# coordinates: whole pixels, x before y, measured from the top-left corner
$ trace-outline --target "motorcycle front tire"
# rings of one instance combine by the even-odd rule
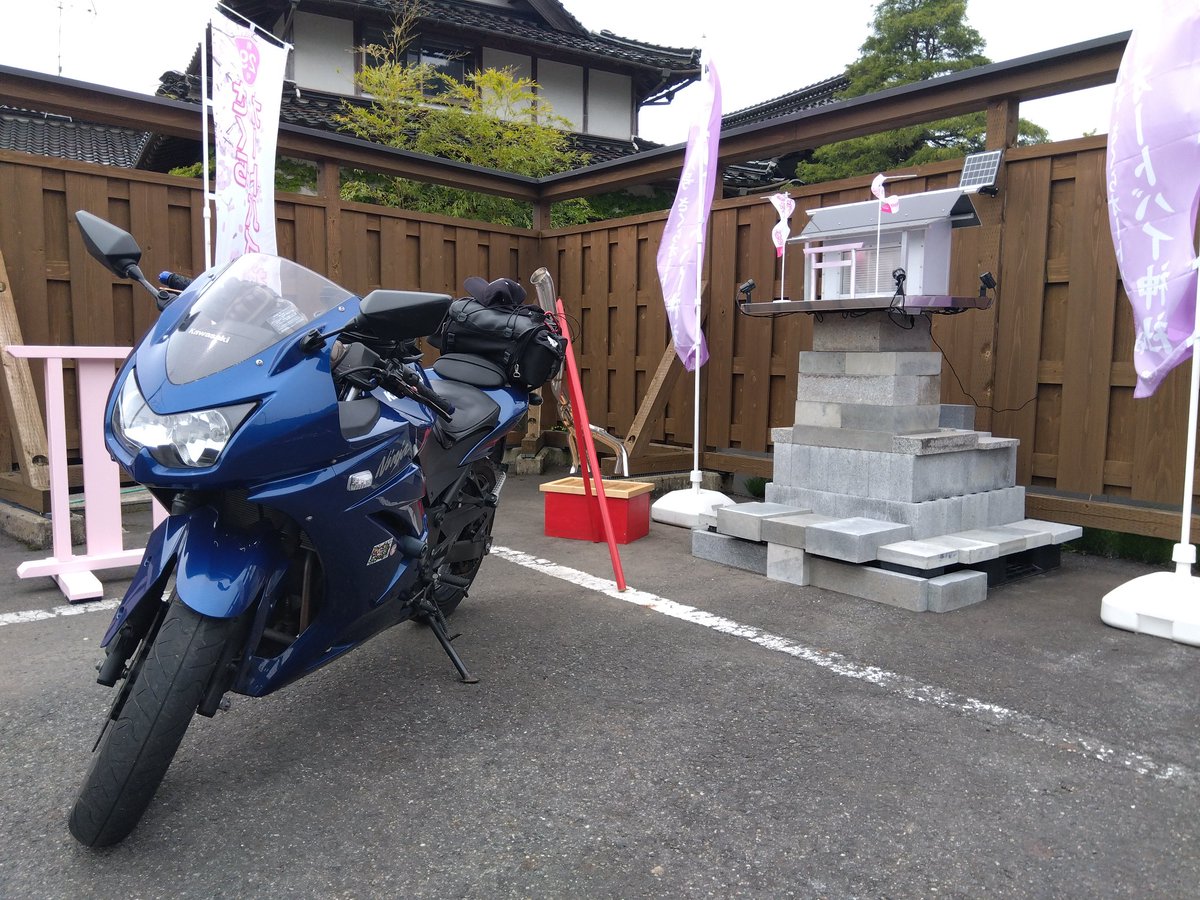
[[[70,815],[69,830],[80,843],[90,847],[105,847],[121,841],[133,830],[150,803],[173,758],[222,657],[226,642],[235,634],[235,620],[209,618],[192,611],[172,592],[169,607],[139,670],[130,666],[137,677],[116,720],[108,724]]]

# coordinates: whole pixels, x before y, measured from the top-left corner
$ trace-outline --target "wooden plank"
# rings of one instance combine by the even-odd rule
[[[15,358],[6,352],[2,355],[3,375],[3,400],[22,483],[36,492],[49,489],[49,474],[47,440],[43,417],[40,409],[28,360]],[[0,251],[0,346],[24,344],[3,253]]]
[[[612,257],[610,295],[612,304],[611,325],[608,336],[606,365],[609,375],[609,417],[606,429],[622,436],[633,421],[637,407],[635,358],[637,345],[637,229],[631,225],[614,229],[615,240]]]
[[[26,484],[20,473],[5,473],[0,475],[0,500],[11,503],[28,510],[41,514],[47,514],[50,509],[50,497],[48,488],[37,488]]]
[[[342,207],[340,192],[340,166],[335,160],[323,159],[318,162],[318,193],[321,198],[324,211],[324,274],[337,284],[343,284],[342,263],[342,231],[341,227]]]
[[[730,421],[729,407],[732,387],[734,316],[738,314],[731,303],[719,301],[712,305],[705,331],[710,360],[705,366],[708,390],[705,396],[705,427],[706,441],[716,446],[728,446]],[[739,221],[746,212],[741,207],[714,211],[712,215],[710,252],[713,285],[735,285],[737,277]]]
[[[1117,503],[1107,499],[1079,498],[1041,493],[1029,489],[1026,494],[1026,513],[1028,517],[1095,528],[1178,541],[1182,520],[1181,511],[1131,504]],[[1200,515],[1193,515],[1191,529],[1193,534],[1200,534]]]
[[[1187,437],[1188,405],[1190,394],[1190,361],[1173,369],[1150,397],[1133,401],[1135,416],[1133,448],[1133,475],[1131,489],[1132,498],[1141,501],[1180,504],[1182,500]]]
[[[116,343],[112,319],[114,277],[98,262],[91,257],[84,245],[82,235],[74,225],[73,212],[83,208],[104,218],[118,219],[110,209],[106,179],[69,173],[66,177],[66,199],[70,222],[67,229],[71,275],[71,311],[73,326],[72,343],[82,345],[112,345]],[[125,222],[121,226],[127,228],[129,223]]]
[[[1071,279],[1068,296],[1066,352],[1064,358],[1063,413],[1059,458],[1070,463],[1061,467],[1055,487],[1064,490],[1094,493],[1102,491],[1107,424],[1117,273],[1115,255],[1108,237],[1108,217],[1105,187],[1105,154],[1093,151],[1079,157],[1071,241]]]
[[[693,455],[689,448],[679,447],[673,447],[665,448],[660,445],[654,445],[650,451],[642,454],[636,465],[630,460],[630,476],[662,473],[690,471],[692,467]]]
[[[592,234],[590,242],[583,245],[587,262],[584,268],[581,349],[583,391],[591,422],[606,428],[609,424],[608,364],[610,288],[610,232],[606,227]]]
[[[775,320],[738,316],[734,325],[734,377],[729,381],[727,405],[730,409],[728,439],[724,441],[706,440],[706,446],[733,446],[760,451],[766,449],[769,433],[771,342]],[[776,273],[779,268],[774,245],[769,233],[778,219],[771,204],[761,201],[748,210],[750,216],[746,233],[748,244],[746,248],[753,269],[766,274],[765,282],[770,285],[774,296],[778,296]],[[737,281],[733,280],[722,287],[722,293],[736,291]],[[743,374],[739,377],[736,372],[739,365]],[[721,306],[733,305],[729,300]],[[740,425],[740,434],[735,434]]]
[[[677,357],[673,342],[668,344],[656,369],[644,398],[628,430],[623,443],[630,461],[631,467],[645,455],[654,437],[658,421],[662,415],[675,384],[684,369]]]
[[[741,473],[770,479],[773,475],[773,455],[769,453],[742,451],[731,447],[717,450],[706,450],[702,456],[702,468],[707,471],[716,471],[730,473]]]
[[[1026,402],[1036,397],[1039,380],[1045,377],[1039,366],[1044,290],[1043,278],[1049,201],[1049,160],[1043,158],[1009,166],[1005,194],[1005,227],[1021,238],[1006,238],[1002,249],[1000,274],[995,305],[997,309],[997,334],[995,372],[995,405],[998,410],[993,419],[993,431],[998,435],[1017,438],[1021,441],[1017,454],[1017,484],[1030,484],[1037,406]]]

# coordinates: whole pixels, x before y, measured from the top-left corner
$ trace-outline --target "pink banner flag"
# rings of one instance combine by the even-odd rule
[[[704,256],[707,224],[715,183],[721,115],[721,89],[715,66],[709,59],[703,67],[700,110],[689,132],[683,168],[676,196],[666,224],[657,258],[657,265],[668,319],[677,354],[689,372],[708,361],[708,354],[699,317],[699,276]]]
[[[795,202],[785,191],[772,195],[768,198],[780,216],[779,221],[772,230],[772,238],[777,251],[777,257],[783,257],[786,243],[790,233],[790,229],[788,221],[796,206]]]
[[[1132,307],[1136,338],[1133,354],[1137,381],[1134,397],[1149,397],[1172,368],[1192,356],[1191,337],[1194,331],[1197,281],[1193,236],[1200,196],[1200,9],[1196,3],[1162,2],[1142,11],[1126,48],[1118,74],[1108,140],[1107,173],[1109,217],[1121,278]]]
[[[218,265],[250,252],[276,253],[274,194],[275,161],[283,80],[287,50],[261,38],[257,33],[217,13],[212,20],[212,97],[216,159],[216,213],[217,227],[215,261]]]
[[[892,214],[899,211],[900,198],[897,195],[887,196],[884,187],[886,177],[881,173],[874,178],[871,187],[872,194],[880,201],[881,212]]]

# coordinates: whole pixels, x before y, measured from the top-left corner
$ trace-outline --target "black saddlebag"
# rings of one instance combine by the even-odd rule
[[[553,319],[539,307],[524,304],[511,306],[499,304],[486,305],[473,297],[456,300],[452,303],[438,332],[429,338],[430,343],[444,353],[472,354],[484,357],[500,366],[510,385],[528,390],[539,388],[559,372],[565,355],[566,343]]]

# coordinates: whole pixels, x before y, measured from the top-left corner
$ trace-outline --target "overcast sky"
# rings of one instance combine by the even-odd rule
[[[868,33],[876,0],[832,0],[820,4],[783,0],[747,0],[731,5],[683,0],[564,0],[564,5],[586,28],[671,47],[705,47],[712,54],[722,81],[725,112],[731,112],[835,75],[854,59]],[[10,10],[0,34],[0,64],[55,74],[138,92],[153,93],[162,72],[186,67],[203,33],[203,24],[214,7],[212,0],[22,0],[19,16]],[[987,40],[986,53],[994,62],[1010,59],[1132,29],[1140,3],[1112,0],[968,0],[968,20]],[[1047,128],[1053,139],[1069,139],[1090,131],[1107,132],[1111,87],[1022,105],[1022,115]],[[686,140],[689,92],[684,90],[670,107],[642,111],[641,136],[666,144]]]

